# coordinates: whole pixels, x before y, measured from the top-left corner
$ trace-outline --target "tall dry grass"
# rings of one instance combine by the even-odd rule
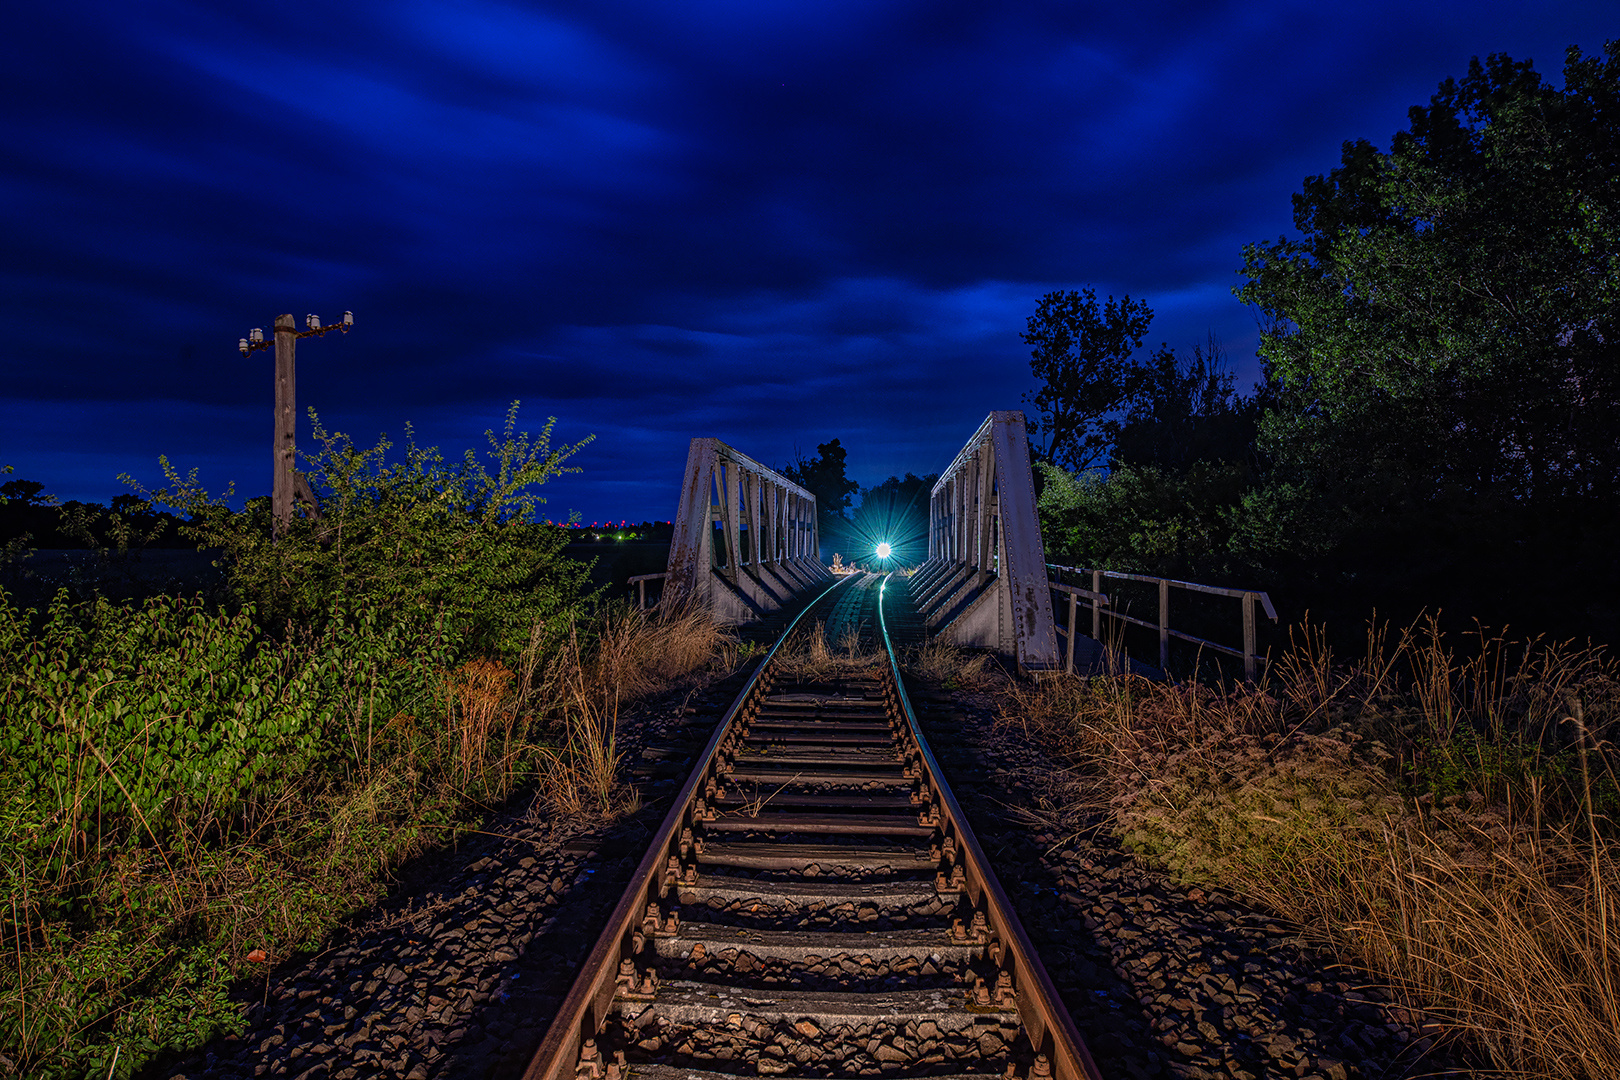
[[[872,676],[882,659],[882,653],[877,647],[862,645],[858,626],[846,626],[833,641],[828,637],[826,623],[817,623],[797,631],[778,648],[774,662],[775,669],[783,679],[801,682],[823,682]]]
[[[478,658],[441,677],[439,687],[451,742],[453,774],[464,790],[477,785],[488,786],[490,768],[492,764],[505,775],[510,775],[509,765],[517,714],[508,695],[514,673],[496,661]],[[499,746],[492,755],[492,740],[499,740]]]
[[[670,606],[667,610],[642,611],[623,604],[606,607],[589,627],[573,626],[561,648],[546,661],[528,666],[536,697],[563,733],[560,746],[541,749],[542,796],[561,812],[609,814],[633,808],[634,793],[623,788],[618,779],[620,714],[623,707],[711,667],[727,667],[735,660],[735,640],[725,629],[714,624],[711,614],[693,606]]]
[[[1188,879],[1222,885],[1294,920],[1349,962],[1382,976],[1437,1023],[1436,1035],[1462,1039],[1484,1068],[1518,1076],[1592,1078],[1620,1076],[1620,872],[1614,849],[1617,788],[1610,735],[1617,720],[1617,667],[1600,651],[1539,643],[1517,645],[1482,632],[1460,656],[1431,620],[1394,635],[1373,628],[1365,655],[1347,663],[1332,656],[1319,633],[1301,632],[1262,686],[1225,690],[1120,677],[1057,680],[1015,688],[1001,714],[1084,766],[1091,782],[1081,787],[1125,843]]]
[[[906,669],[924,681],[951,688],[974,689],[985,683],[989,669],[989,655],[981,651],[972,652],[959,648],[941,636],[928,639],[903,659]]]

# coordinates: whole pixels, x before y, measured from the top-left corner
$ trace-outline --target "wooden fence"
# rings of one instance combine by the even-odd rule
[[[1274,624],[1279,619],[1267,592],[1212,586],[1153,576],[1047,564],[1047,571],[1090,578],[1090,589],[1055,580],[1051,582],[1051,589],[1068,594],[1068,639],[1066,669],[1072,673],[1078,602],[1082,599],[1089,601],[1092,618],[1092,638],[1102,641],[1102,619],[1106,617],[1158,631],[1159,637],[1159,668],[1165,672],[1169,661],[1169,640],[1173,638],[1243,659],[1245,680],[1256,680],[1258,664],[1266,659],[1256,652],[1256,602]],[[1177,588],[1199,593],[1236,598],[1241,601],[1242,623],[1242,645],[1241,650],[1174,629],[1170,623],[1170,588]],[[1105,579],[1138,581],[1158,585],[1158,618],[1156,623],[1131,616],[1117,609],[1102,589]]]

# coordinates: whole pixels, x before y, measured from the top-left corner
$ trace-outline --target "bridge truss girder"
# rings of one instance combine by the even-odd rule
[[[912,596],[930,631],[962,647],[987,648],[1013,657],[1025,671],[1053,671],[1061,666],[1036,502],[1025,421],[1022,411],[994,411],[986,418],[933,487],[930,500],[929,559],[912,578]]]
[[[718,624],[733,625],[754,621],[784,606],[795,594],[831,576],[819,559],[816,496],[793,481],[715,438],[692,439],[667,567],[666,599],[690,601],[711,609]]]

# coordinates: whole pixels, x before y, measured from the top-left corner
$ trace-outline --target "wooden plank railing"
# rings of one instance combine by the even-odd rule
[[[1073,671],[1073,645],[1076,621],[1075,610],[1078,598],[1090,599],[1092,615],[1092,638],[1101,640],[1101,621],[1104,616],[1158,631],[1160,671],[1167,670],[1170,638],[1174,638],[1243,659],[1245,680],[1256,680],[1259,663],[1267,658],[1258,655],[1256,641],[1256,602],[1274,624],[1279,618],[1267,592],[1214,586],[1154,576],[1047,564],[1048,571],[1091,577],[1090,590],[1055,581],[1051,588],[1070,593],[1068,670]],[[1243,641],[1241,650],[1173,629],[1170,624],[1170,591],[1172,587],[1206,594],[1232,597],[1240,600],[1242,609]],[[1158,588],[1158,620],[1153,622],[1131,616],[1117,608],[1103,591],[1103,579],[1126,580],[1155,584]]]
[[[1098,612],[1101,606],[1109,605],[1109,598],[1103,593],[1059,582],[1049,582],[1049,587],[1054,591],[1068,594],[1067,609],[1067,623],[1064,671],[1070,673],[1074,672],[1074,660],[1078,602],[1083,598],[1091,602],[1093,613],[1093,638],[1097,637]]]
[[[626,583],[636,585],[638,589],[638,598],[637,605],[638,609],[645,610],[646,606],[646,583],[650,581],[667,579],[670,575],[666,572],[630,576]]]

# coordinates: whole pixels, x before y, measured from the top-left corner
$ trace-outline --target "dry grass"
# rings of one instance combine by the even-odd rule
[[[987,683],[989,668],[989,655],[983,652],[971,652],[959,648],[944,638],[936,637],[928,640],[910,656],[905,658],[905,667],[912,674],[924,681],[952,688],[975,689]]]
[[[1300,634],[1265,685],[1226,691],[1123,677],[1055,680],[1015,689],[1001,715],[1086,767],[1088,797],[1127,844],[1189,879],[1211,881],[1257,900],[1300,924],[1351,962],[1382,975],[1451,1035],[1465,1035],[1488,1069],[1519,1076],[1595,1079],[1620,1075],[1620,873],[1613,847],[1616,784],[1608,733],[1616,721],[1617,669],[1598,651],[1510,643],[1481,634],[1465,658],[1458,657],[1432,623],[1410,626],[1392,645],[1384,631],[1371,631],[1365,656],[1350,664],[1336,662],[1317,633]]]
[[[823,682],[841,679],[871,677],[882,660],[881,649],[862,647],[858,627],[847,627],[834,642],[828,640],[825,623],[818,623],[813,626],[801,628],[777,650],[774,668],[783,678],[800,682]]]
[[[499,738],[500,748],[494,755],[497,768],[508,774],[516,709],[508,691],[514,675],[503,664],[487,660],[474,660],[441,677],[439,687],[454,755],[454,774],[462,789],[471,789],[474,783],[487,785],[491,754],[491,735]]]
[[[623,788],[618,781],[618,728],[621,709],[627,704],[667,688],[710,666],[728,667],[735,661],[735,640],[705,612],[688,606],[654,613],[619,605],[607,608],[583,636],[575,626],[561,649],[545,664],[536,683],[535,696],[552,715],[564,733],[561,746],[541,750],[542,798],[557,810],[567,813],[611,814],[635,810],[635,792]]]

